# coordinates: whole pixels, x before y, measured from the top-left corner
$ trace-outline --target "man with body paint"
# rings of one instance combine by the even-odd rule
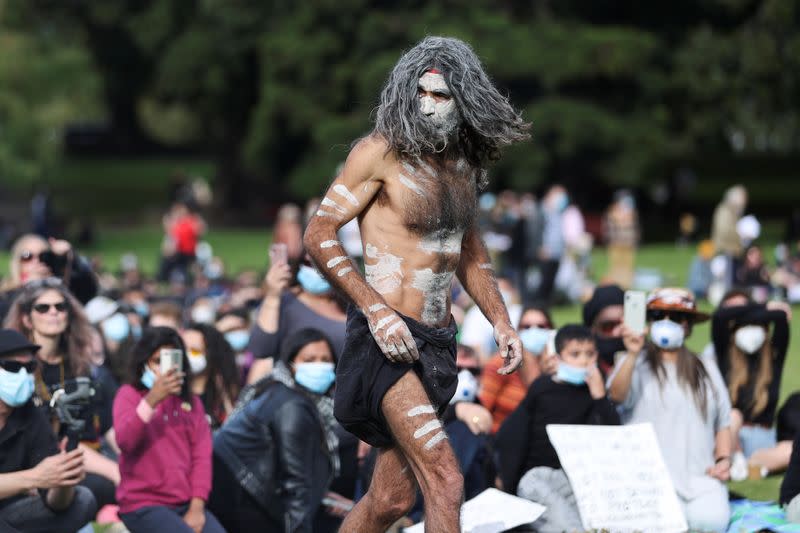
[[[499,156],[499,148],[528,138],[528,125],[489,81],[477,56],[467,44],[452,38],[427,37],[400,58],[383,89],[373,132],[355,143],[339,175],[335,178],[305,233],[304,244],[323,275],[353,302],[348,310],[347,338],[336,376],[335,415],[345,428],[380,450],[371,483],[366,496],[351,511],[342,526],[342,532],[384,532],[414,505],[417,484],[424,495],[426,532],[459,532],[459,516],[464,481],[439,419],[457,387],[455,325],[450,312],[450,289],[454,274],[494,327],[495,338],[506,361],[500,373],[512,373],[522,361],[521,343],[510,321],[475,222],[477,192],[485,180],[485,165]],[[365,277],[353,266],[335,235],[343,225],[357,216],[364,250]]]

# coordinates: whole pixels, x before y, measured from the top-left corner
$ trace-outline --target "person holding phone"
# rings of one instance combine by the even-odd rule
[[[731,406],[725,384],[716,365],[708,364],[685,346],[685,340],[691,332],[694,324],[708,319],[708,315],[698,311],[692,293],[682,288],[662,288],[649,293],[646,304],[649,332],[638,334],[624,327],[622,332],[627,352],[618,362],[608,382],[609,397],[620,405],[622,422],[626,424],[649,423],[653,425],[660,448],[690,529],[706,531],[725,531],[729,520],[728,492],[724,483],[730,478],[732,445],[731,432]]]
[[[303,259],[296,269],[288,260],[286,245],[278,243],[270,248],[271,265],[264,280],[264,296],[257,314],[256,322],[252,329],[247,350],[262,361],[255,361],[248,377],[248,383],[253,383],[268,373],[284,339],[300,329],[313,328],[322,331],[331,341],[337,356],[341,355],[344,342],[346,316],[343,305],[330,284],[312,264],[308,256],[303,253]]]
[[[90,491],[77,485],[86,474],[82,449],[66,451],[66,438],[58,445],[47,420],[41,411],[36,408],[31,400],[34,387],[32,376],[37,365],[36,352],[40,347],[32,343],[17,331],[3,328],[0,332],[0,532],[11,533],[19,531],[29,533],[72,533],[91,521],[97,509],[96,503]]]
[[[216,518],[205,507],[211,487],[211,433],[201,400],[192,394],[183,369],[190,368],[182,339],[176,330],[164,327],[147,328],[133,350],[128,383],[121,387],[114,402],[113,416],[120,456],[121,481],[117,491],[121,518],[131,533],[169,532],[204,533],[224,532]]]
[[[11,249],[9,269],[10,276],[0,285],[0,322],[5,317],[11,304],[24,284],[54,276],[62,279],[82,304],[85,304],[98,293],[98,284],[96,276],[87,260],[76,253],[69,242],[52,238],[48,240],[36,234],[26,234],[17,239]]]

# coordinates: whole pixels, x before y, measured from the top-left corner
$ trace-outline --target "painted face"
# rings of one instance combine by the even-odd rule
[[[423,114],[430,119],[443,134],[447,134],[453,131],[458,124],[460,118],[450,90],[442,74],[436,71],[428,71],[419,79],[418,88],[418,94],[420,101],[420,109]]]

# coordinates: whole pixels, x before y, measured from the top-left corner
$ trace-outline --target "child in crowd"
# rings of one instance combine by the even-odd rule
[[[183,371],[174,367],[164,373],[160,371],[162,349],[180,350],[181,369],[189,369],[190,364],[180,335],[170,327],[147,328],[132,353],[129,383],[121,387],[114,402],[113,410],[114,428],[121,453],[119,459],[121,479],[117,492],[121,518],[131,533],[179,532],[190,533],[215,533],[224,531],[216,519],[205,507],[211,487],[212,468],[211,463],[212,443],[210,430],[203,405],[198,397],[192,395]]]
[[[501,427],[497,437],[497,447],[502,457],[501,476],[505,490],[513,491],[515,487],[518,495],[547,506],[547,512],[533,524],[540,532],[581,530],[582,526],[574,494],[546,431],[547,424],[619,425],[619,417],[614,407],[607,398],[603,377],[597,366],[598,355],[594,338],[590,329],[581,325],[567,325],[558,330],[555,339],[558,364],[556,375],[542,375],[532,383],[524,400]]]
[[[625,329],[623,335],[627,353],[617,364],[609,382],[609,397],[621,405],[623,423],[649,423],[653,425],[660,448],[690,529],[704,531],[726,531],[729,519],[728,493],[724,482],[729,479],[732,445],[730,429],[731,407],[727,390],[716,364],[709,364],[688,349],[684,343],[694,324],[708,319],[708,315],[698,311],[692,294],[685,289],[665,288],[655,290],[648,296],[647,313],[650,341],[646,342],[644,334],[638,335]]]

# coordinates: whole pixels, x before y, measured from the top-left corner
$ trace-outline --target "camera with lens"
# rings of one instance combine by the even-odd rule
[[[95,393],[91,379],[87,377],[78,377],[67,381],[63,387],[53,392],[50,402],[50,406],[56,414],[67,437],[67,451],[75,449],[85,428],[85,419],[81,416],[83,411],[90,403]],[[68,387],[71,392],[65,392]]]

